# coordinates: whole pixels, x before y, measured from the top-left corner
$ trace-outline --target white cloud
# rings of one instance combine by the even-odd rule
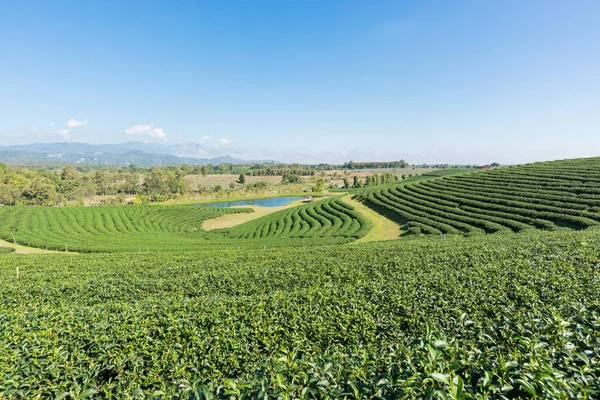
[[[232,140],[225,138],[217,140],[217,145],[220,146],[226,145],[232,142],[230,141]]]
[[[146,124],[144,125],[137,125],[127,129],[125,129],[125,133],[129,135],[147,134],[153,127],[153,124]]]
[[[56,126],[54,122],[51,122],[50,124],[50,128],[51,132],[55,132],[56,128]]]
[[[162,128],[155,127],[155,125],[151,123],[147,124],[138,125],[125,129],[124,132],[128,135],[148,135],[152,137],[162,139],[166,141],[167,135],[164,129]]]
[[[87,120],[79,121],[72,118],[66,122],[66,124],[67,128],[74,129],[79,128],[87,124],[88,121]]]
[[[57,133],[62,136],[66,139],[69,139],[71,135],[71,129],[59,129]]]
[[[149,134],[150,136],[162,139],[165,139],[167,135],[166,134],[163,128],[155,128],[149,132]]]

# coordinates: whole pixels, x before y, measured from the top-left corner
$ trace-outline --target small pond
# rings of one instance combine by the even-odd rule
[[[294,201],[307,198],[304,196],[289,196],[285,197],[276,197],[260,199],[252,199],[233,201],[224,201],[214,202],[208,203],[196,204],[196,206],[208,206],[213,207],[224,208],[236,206],[243,206],[252,205],[264,207],[277,207],[286,205]]]

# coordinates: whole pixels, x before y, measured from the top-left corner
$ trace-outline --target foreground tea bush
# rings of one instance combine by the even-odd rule
[[[462,238],[402,240],[369,245],[196,253],[0,256],[0,398],[23,398],[291,398],[591,398],[600,397],[600,231],[593,229],[581,232],[529,233]],[[18,265],[21,277],[14,276]]]

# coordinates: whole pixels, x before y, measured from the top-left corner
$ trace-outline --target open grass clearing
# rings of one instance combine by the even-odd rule
[[[237,182],[240,174],[213,174],[208,176],[198,175],[189,175],[184,177],[184,181],[194,190],[196,190],[200,187],[210,187],[221,186],[227,189],[232,182],[236,188],[243,186]],[[282,177],[280,176],[247,176],[245,178],[245,185],[246,185],[262,181],[266,182],[270,185],[276,185],[280,184]]]
[[[17,244],[5,241],[0,239],[0,247],[6,247],[15,249],[15,253],[20,254],[35,254],[56,253],[60,253],[52,250],[48,250],[37,248],[24,246]]]

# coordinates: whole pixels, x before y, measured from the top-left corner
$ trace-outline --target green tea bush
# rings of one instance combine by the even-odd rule
[[[63,255],[58,254],[0,257],[0,399],[59,398],[158,398],[162,399],[249,398],[598,398],[600,390],[600,229],[525,232],[518,235],[479,235],[475,237],[418,238],[359,245],[294,248],[141,254],[131,253]]]

